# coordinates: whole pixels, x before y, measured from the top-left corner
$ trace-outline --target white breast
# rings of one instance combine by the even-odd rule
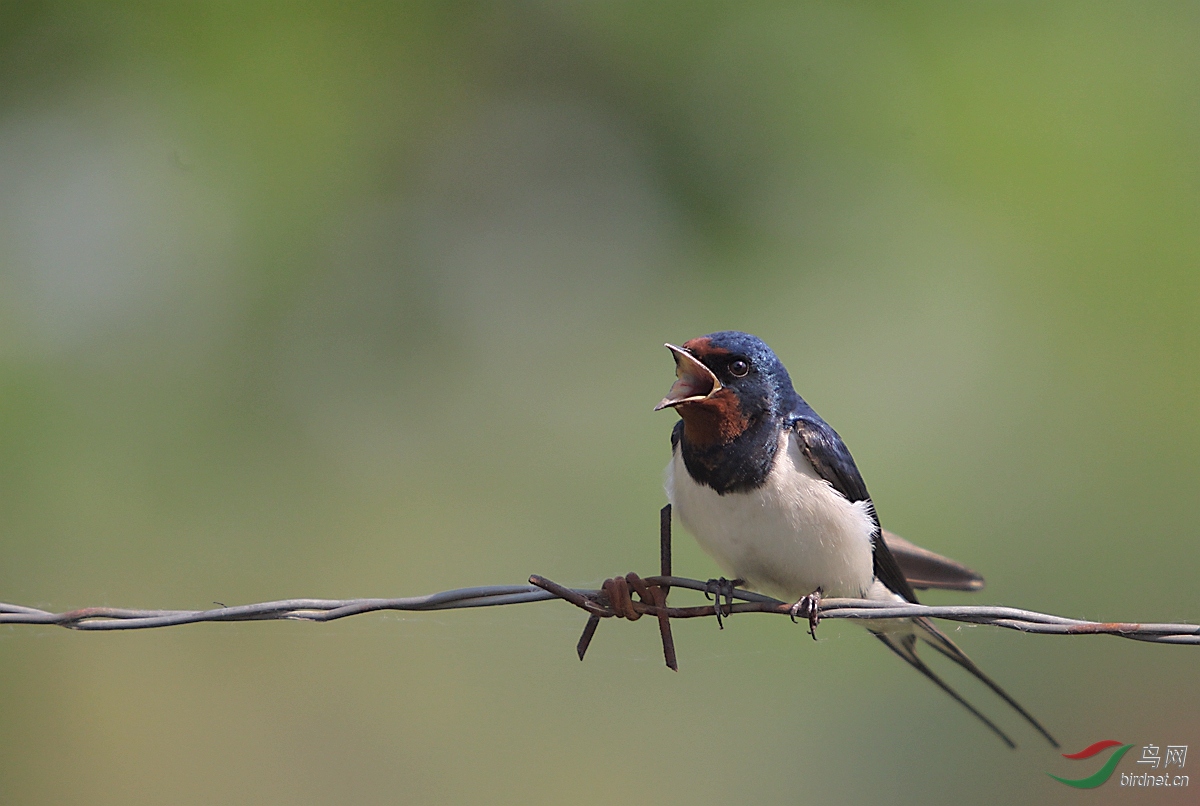
[[[874,528],[870,501],[851,503],[819,476],[805,457],[794,434],[788,433],[765,483],[753,491],[718,495],[712,488],[696,483],[686,470],[681,452],[677,447],[667,468],[666,491],[675,515],[728,576],[745,579],[749,587],[791,602],[820,588],[826,596],[862,597],[871,589],[873,578],[872,535]]]

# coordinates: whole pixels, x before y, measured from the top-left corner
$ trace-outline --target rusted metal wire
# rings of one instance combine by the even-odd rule
[[[376,611],[427,611],[520,604],[562,598],[600,618],[619,616],[607,602],[604,590],[567,588],[535,574],[528,585],[500,585],[459,589],[418,597],[333,600],[319,599],[294,599],[202,610],[141,610],[105,607],[92,607],[58,613],[12,604],[0,603],[0,624],[54,625],[82,631],[144,629],[205,622],[232,622],[266,620],[328,621]],[[1200,625],[1181,623],[1092,622],[1004,606],[891,604],[867,600],[830,598],[820,601],[821,619],[853,619],[864,620],[923,617],[996,626],[1034,634],[1101,634],[1159,643],[1200,644]],[[722,612],[789,614],[790,604],[754,592],[737,589],[731,593],[736,602],[729,608],[722,602]],[[714,604],[672,608],[662,604],[631,601],[633,613],[658,617],[664,611],[668,619],[714,617]],[[712,589],[708,582],[675,576],[653,576],[642,579],[649,586],[685,588],[701,592]]]
[[[530,576],[529,585],[501,585],[465,588],[416,597],[332,600],[324,599],[293,599],[203,610],[141,610],[105,607],[92,607],[57,613],[19,605],[0,603],[0,624],[54,625],[80,631],[99,631],[145,629],[205,622],[231,622],[273,620],[328,621],[376,611],[429,611],[519,604],[562,599],[588,612],[588,621],[576,649],[581,660],[602,618],[639,619],[643,614],[657,619],[667,665],[674,670],[678,665],[669,620],[749,613],[791,614],[791,604],[755,592],[722,587],[712,604],[684,607],[667,606],[667,595],[673,587],[712,593],[714,580],[703,581],[671,575],[670,510],[664,507],[660,529],[662,574],[644,578],[632,573],[607,580],[599,590],[568,588],[539,575]],[[820,618],[866,620],[922,617],[996,626],[1028,633],[1066,635],[1112,635],[1133,640],[1171,644],[1200,644],[1200,624],[1174,623],[1091,622],[1005,606],[897,604],[867,600],[832,598],[820,601]]]

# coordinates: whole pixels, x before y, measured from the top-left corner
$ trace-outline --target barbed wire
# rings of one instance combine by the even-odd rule
[[[528,585],[500,585],[460,588],[418,597],[339,599],[290,599],[202,610],[148,610],[105,607],[90,607],[57,613],[16,604],[0,603],[0,624],[52,625],[80,631],[136,630],[206,622],[233,622],[279,620],[325,622],[366,613],[384,611],[429,611],[513,605],[560,599],[585,610],[590,616],[576,649],[582,660],[601,619],[613,617],[636,620],[644,614],[658,619],[667,666],[677,668],[670,619],[716,617],[718,623],[731,614],[760,613],[795,616],[795,605],[754,592],[735,588],[725,580],[703,581],[671,575],[670,506],[661,512],[661,575],[644,578],[632,573],[607,580],[600,589],[567,588],[539,575],[530,576]],[[1005,606],[987,605],[927,605],[844,598],[820,599],[819,613],[803,613],[813,628],[819,619],[879,620],[920,617],[994,626],[1028,633],[1064,635],[1112,635],[1133,640],[1170,644],[1200,644],[1200,625],[1177,623],[1094,622]],[[714,603],[688,607],[667,606],[666,599],[671,587],[703,591]]]
[[[618,616],[602,590],[566,588],[536,574],[529,585],[497,585],[456,589],[418,597],[345,599],[291,599],[203,610],[152,610],[92,607],[57,613],[14,604],[0,603],[0,624],[54,625],[82,631],[145,629],[205,622],[233,622],[272,620],[329,621],[377,611],[430,611],[519,604],[562,599],[602,617]],[[1159,643],[1200,644],[1200,625],[1177,623],[1094,622],[1004,606],[895,604],[848,598],[822,599],[819,612],[822,619],[886,619],[924,617],[994,626],[1037,634],[1103,634]],[[722,613],[770,613],[789,615],[792,604],[749,591],[734,588],[729,594],[738,601],[730,607],[721,605]],[[712,594],[713,583],[675,576],[644,578],[649,585],[684,588]],[[665,607],[667,618],[714,617],[715,604],[692,607]],[[659,616],[660,607],[634,600],[634,610],[642,615]]]

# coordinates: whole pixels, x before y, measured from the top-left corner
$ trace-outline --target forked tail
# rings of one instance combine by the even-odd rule
[[[926,618],[913,618],[912,622],[916,631],[901,633],[871,630],[873,634],[910,665],[919,671],[976,717],[1011,748],[1017,747],[1010,737],[944,681],[920,659],[916,652],[917,637],[957,664],[979,680],[994,692],[1019,714],[1053,746],[1058,748],[1059,744],[1047,730],[1033,716],[987,675],[951,640]]]

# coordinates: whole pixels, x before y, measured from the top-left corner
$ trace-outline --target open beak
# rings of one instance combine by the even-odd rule
[[[664,345],[671,351],[676,363],[677,380],[670,389],[668,395],[653,409],[656,411],[682,404],[702,401],[720,390],[722,386],[715,374],[689,352],[683,348],[668,343]]]

